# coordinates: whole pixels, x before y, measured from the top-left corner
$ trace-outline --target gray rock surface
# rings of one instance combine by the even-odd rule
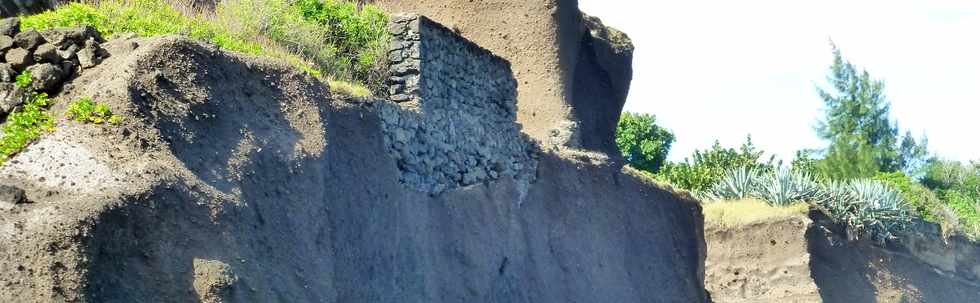
[[[46,9],[55,7],[58,3],[67,2],[67,0],[4,0],[0,2],[0,17],[9,17],[40,12]],[[0,29],[4,29],[1,25]]]
[[[16,70],[22,70],[27,67],[34,63],[33,58],[31,52],[22,48],[14,48],[7,51],[4,57],[4,61]]]
[[[59,55],[57,47],[54,45],[49,43],[45,43],[37,47],[33,54],[35,62],[44,63],[58,63],[63,60]]]
[[[25,194],[24,190],[12,185],[0,184],[0,211],[9,210],[14,208],[18,204],[24,203],[26,201]]]
[[[21,184],[32,202],[0,216],[0,302],[13,302],[23,298],[44,302],[198,302],[203,294],[216,293],[226,302],[705,302],[700,206],[617,166],[585,162],[540,150],[535,182],[525,183],[508,176],[432,195],[401,183],[398,162],[388,154],[380,111],[385,100],[351,102],[329,96],[326,85],[283,64],[227,53],[179,38],[169,37],[135,41],[140,46],[128,54],[114,53],[102,64],[85,71],[56,101],[58,105],[81,96],[92,96],[126,118],[115,128],[66,121],[0,168],[0,179]]]
[[[9,36],[4,35],[0,35],[0,54],[13,47],[14,47],[14,39]]]
[[[32,87],[39,92],[52,92],[59,87],[66,75],[64,71],[58,66],[48,63],[44,63],[30,66],[27,70],[31,72],[32,82]]]
[[[13,36],[20,32],[20,22],[19,18],[11,17],[13,18],[6,18],[0,19],[0,35],[9,36]]]
[[[16,71],[7,63],[0,63],[0,82],[7,83],[11,83],[15,81],[17,75],[18,75]]]
[[[0,83],[0,116],[5,116],[15,108],[23,103],[26,92],[27,93],[26,89],[18,87],[13,83]]]
[[[37,31],[33,29],[28,29],[17,34],[13,37],[16,45],[21,48],[31,51],[35,50],[37,47],[46,42],[42,35]]]

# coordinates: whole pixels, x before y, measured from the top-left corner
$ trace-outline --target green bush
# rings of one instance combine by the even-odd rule
[[[762,163],[761,159],[764,152],[757,150],[751,141],[751,137],[748,137],[746,142],[737,150],[733,148],[723,148],[717,140],[710,150],[702,151],[695,151],[692,157],[681,162],[671,163],[663,167],[661,174],[667,181],[686,190],[693,192],[705,192],[723,176],[726,170],[731,168],[746,167],[757,169],[763,172],[770,172],[774,170],[774,158],[771,157],[768,161]]]
[[[615,142],[627,163],[635,168],[653,173],[657,173],[664,164],[671,146],[675,139],[671,132],[657,125],[655,115],[624,112],[617,124]]]
[[[878,173],[873,179],[884,183],[899,191],[903,199],[908,202],[917,215],[927,221],[937,223],[941,223],[942,219],[938,214],[938,208],[943,206],[936,194],[907,175],[901,172],[893,172],[891,173]]]
[[[925,173],[921,181],[922,184],[931,189],[937,194],[941,203],[952,212],[959,224],[957,228],[971,238],[980,239],[980,163],[975,163],[966,164],[954,161],[948,161],[932,160],[924,166]]]

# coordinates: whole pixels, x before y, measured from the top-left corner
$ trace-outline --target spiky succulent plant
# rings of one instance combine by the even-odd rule
[[[730,169],[725,172],[721,179],[705,192],[701,195],[708,200],[736,200],[746,198],[750,196],[754,196],[757,190],[759,181],[763,176],[757,169],[748,167]]]
[[[821,192],[819,184],[812,179],[808,174],[785,168],[778,170],[773,174],[762,177],[759,184],[757,197],[765,200],[774,205],[788,205],[799,202],[810,202],[818,198]]]

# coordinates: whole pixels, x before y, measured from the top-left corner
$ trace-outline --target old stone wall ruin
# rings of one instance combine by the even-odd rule
[[[534,145],[522,136],[516,120],[516,84],[508,62],[456,34],[452,31],[422,16],[408,14],[393,17],[391,32],[389,100],[381,104],[381,115],[388,151],[398,162],[402,182],[419,190],[433,193],[508,176],[525,181],[530,181],[536,168]]]
[[[406,12],[422,14],[446,26],[510,62],[517,84],[517,122],[523,126],[522,131],[534,140],[551,147],[581,149],[606,153],[614,158],[618,156],[612,137],[632,80],[632,60],[633,48],[630,40],[625,34],[604,25],[595,18],[586,16],[580,11],[576,0],[502,0],[482,1],[460,0],[379,0],[374,2],[390,13]]]

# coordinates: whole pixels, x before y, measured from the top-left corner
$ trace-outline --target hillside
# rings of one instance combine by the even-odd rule
[[[335,92],[327,83],[285,61],[225,50],[216,45],[172,35],[141,38],[121,33],[98,44],[104,53],[99,64],[78,70],[36,108],[44,124],[22,150],[14,151],[0,169],[9,208],[0,208],[0,302],[75,302],[277,302],[706,302],[703,281],[704,244],[699,203],[659,187],[618,163],[616,155],[549,147],[524,133],[516,118],[522,110],[510,63],[427,18],[414,15],[397,15],[389,29],[393,37],[387,70],[396,78],[385,84],[391,94],[373,97],[354,97]]]

